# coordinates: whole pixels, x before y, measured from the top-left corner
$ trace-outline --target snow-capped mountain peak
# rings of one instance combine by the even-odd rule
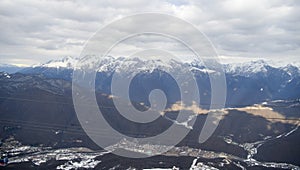
[[[300,71],[298,67],[291,64],[289,64],[283,67],[280,68],[283,70],[288,74],[291,75],[300,75]]]
[[[189,62],[184,62],[176,60],[160,60],[159,57],[153,57],[149,59],[145,58],[131,57],[133,58],[121,57],[116,57],[108,56],[99,58],[94,56],[90,56],[85,58],[81,60],[78,58],[68,56],[63,58],[59,60],[50,60],[49,62],[33,67],[54,68],[63,68],[72,69],[78,66],[77,64],[86,67],[84,68],[94,69],[100,72],[115,71],[122,70],[126,70],[130,72],[143,71],[148,71],[152,72],[153,70],[158,69],[166,70],[182,68],[188,66],[192,68],[190,69],[202,72],[216,72],[212,70],[207,71],[207,69],[201,60],[193,60]],[[223,64],[223,68],[225,73],[230,74],[246,76],[248,77],[254,74],[260,73],[265,74],[271,69],[275,67],[262,60],[253,61],[241,63]],[[278,68],[290,75],[300,74],[299,68],[293,65],[289,65]]]
[[[266,61],[262,60],[257,60],[255,61],[246,62],[242,63],[226,64],[225,63],[224,68],[226,73],[237,74],[249,75],[259,73],[266,73],[267,71],[267,67],[269,67],[269,65]]]
[[[35,67],[41,67],[58,68],[74,68],[79,60],[79,59],[74,57],[68,56],[65,57],[61,59],[53,60],[51,60],[43,64],[39,65],[32,66]]]

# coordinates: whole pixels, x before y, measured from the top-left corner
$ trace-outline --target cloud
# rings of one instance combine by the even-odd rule
[[[13,61],[14,57],[34,62],[43,62],[48,60],[62,57],[67,55],[78,56],[82,49],[85,42],[100,28],[114,20],[121,17],[143,12],[159,12],[173,15],[184,19],[194,24],[209,37],[220,55],[226,56],[255,58],[260,57],[264,57],[268,59],[276,59],[284,57],[299,60],[297,57],[300,53],[300,24],[299,20],[300,12],[300,2],[296,0],[293,1],[275,0],[270,1],[264,0],[245,1],[231,0],[220,1],[196,0],[187,1],[183,0],[169,1],[147,0],[119,1],[115,0],[105,1],[80,1],[76,0],[56,1],[39,1],[35,0],[21,1],[12,1],[4,0],[0,2],[0,37],[1,61]],[[133,23],[128,29],[144,25],[137,25]],[[150,21],[144,20],[145,24]],[[172,28],[175,29],[185,29],[183,28]],[[175,44],[174,51],[177,46]]]

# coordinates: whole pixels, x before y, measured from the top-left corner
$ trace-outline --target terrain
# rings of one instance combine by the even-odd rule
[[[131,102],[138,110],[146,110],[150,105],[148,97],[151,90],[158,88],[165,92],[168,106],[160,117],[152,122],[143,124],[135,123],[123,118],[114,106],[110,85],[113,74],[124,74],[124,72],[116,72],[117,67],[125,59],[115,58],[107,58],[100,61],[100,67],[97,71],[96,84],[96,95],[98,104],[106,119],[113,128],[126,135],[136,137],[145,137],[159,134],[167,129],[173,124],[191,130],[188,134],[179,144],[162,154],[148,158],[133,159],[121,157],[112,153],[116,150],[144,154],[157,152],[170,146],[145,144],[124,139],[105,149],[98,146],[89,138],[80,125],[75,112],[72,97],[72,78],[73,68],[77,59],[68,57],[61,60],[51,61],[41,65],[25,68],[16,73],[0,72],[0,123],[1,152],[7,152],[9,156],[9,164],[4,168],[11,169],[28,169],[33,168],[62,169],[85,168],[108,169],[138,169],[161,168],[200,169],[261,169],[266,168],[299,169],[300,163],[300,132],[298,128],[300,119],[300,90],[300,72],[298,67],[291,65],[280,67],[274,67],[263,61],[231,65],[223,65],[226,77],[227,87],[227,98],[219,124],[213,135],[206,142],[199,144],[198,138],[207,116],[209,104],[211,99],[210,86],[208,75],[213,74],[213,70],[206,70],[199,60],[188,63],[182,63],[171,61],[166,69],[177,69],[188,66],[193,73],[199,86],[199,94],[200,98],[199,109],[191,109],[191,107],[183,107],[192,118],[176,122],[178,111],[175,106],[180,100],[178,88],[168,73],[155,68],[167,67],[158,61],[148,62],[135,59],[122,69],[131,74],[137,74],[135,67],[144,66],[134,78],[131,84],[129,93]],[[99,130],[98,135],[106,136],[105,130]],[[189,126],[191,121],[195,121],[194,126]]]

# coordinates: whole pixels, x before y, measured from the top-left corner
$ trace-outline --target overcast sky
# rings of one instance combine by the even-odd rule
[[[208,36],[216,48],[219,55],[228,60],[256,59],[263,58],[277,61],[282,60],[290,62],[299,61],[300,47],[300,1],[274,0],[267,1],[263,0],[251,0],[247,1],[239,0],[224,0],[220,1],[206,0],[193,0],[189,1],[181,0],[170,1],[147,0],[130,0],[124,1],[120,0],[104,1],[51,1],[29,0],[20,1],[0,0],[0,63],[24,65],[29,65],[43,62],[53,59],[57,59],[66,56],[79,56],[85,42],[99,29],[105,25],[119,18],[130,15],[143,12],[158,12],[173,15],[186,20],[195,25]]]

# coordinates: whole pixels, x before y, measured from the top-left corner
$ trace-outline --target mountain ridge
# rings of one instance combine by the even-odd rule
[[[168,62],[164,62],[160,60],[156,60],[152,59],[147,61],[136,57],[135,58],[117,57],[107,56],[109,57],[104,57],[98,60],[99,69],[98,67],[97,70],[99,72],[104,71],[108,71],[117,67],[121,65],[127,66],[121,63],[127,62],[129,67],[133,67],[137,65],[143,65],[145,70],[149,70],[153,71],[157,67],[163,66],[167,68],[174,66],[173,64],[178,64],[182,65],[189,66],[193,69],[197,69],[200,71],[206,71],[211,72],[214,70],[208,70],[201,60],[183,61],[172,60]],[[268,68],[272,68],[281,69],[292,74],[296,74],[294,73],[300,74],[300,67],[293,63],[288,64],[283,66],[275,66],[271,63],[270,63],[265,60],[259,59],[261,60],[255,60],[246,62],[232,63],[227,64],[221,63],[224,73],[235,74],[248,75],[257,73],[262,72],[266,72]],[[70,56],[63,57],[65,58],[54,60],[50,60],[47,62],[41,64],[37,64],[26,68],[43,68],[72,69],[76,68],[76,63],[82,64],[79,58]]]
[[[135,57],[136,58],[117,57],[107,56],[109,57],[104,57],[98,60],[99,69],[98,67],[96,72],[105,72],[114,70],[122,65],[122,70],[126,66],[128,70],[131,68],[135,68],[138,66],[144,66],[138,70],[145,70],[152,71],[158,68],[162,68],[170,69],[176,65],[187,66],[191,67],[191,70],[197,70],[202,72],[213,73],[216,71],[212,70],[206,68],[205,64],[200,60],[195,59],[190,61],[182,61],[172,60],[168,62],[164,62],[160,60],[155,60],[153,59],[149,60],[145,60]],[[226,74],[230,74],[248,76],[259,73],[265,73],[271,68],[279,69],[284,71],[291,76],[296,74],[300,75],[300,67],[293,63],[288,64],[283,66],[275,66],[265,60],[260,59],[246,62],[234,63],[221,63],[223,70]],[[78,57],[66,56],[61,59],[51,60],[47,62],[26,67],[20,67],[13,65],[4,64],[0,64],[0,71],[10,73],[20,72],[24,73],[28,72],[27,70],[40,68],[49,69],[55,68],[58,69],[72,69],[76,68],[76,64],[82,64],[80,59]]]

